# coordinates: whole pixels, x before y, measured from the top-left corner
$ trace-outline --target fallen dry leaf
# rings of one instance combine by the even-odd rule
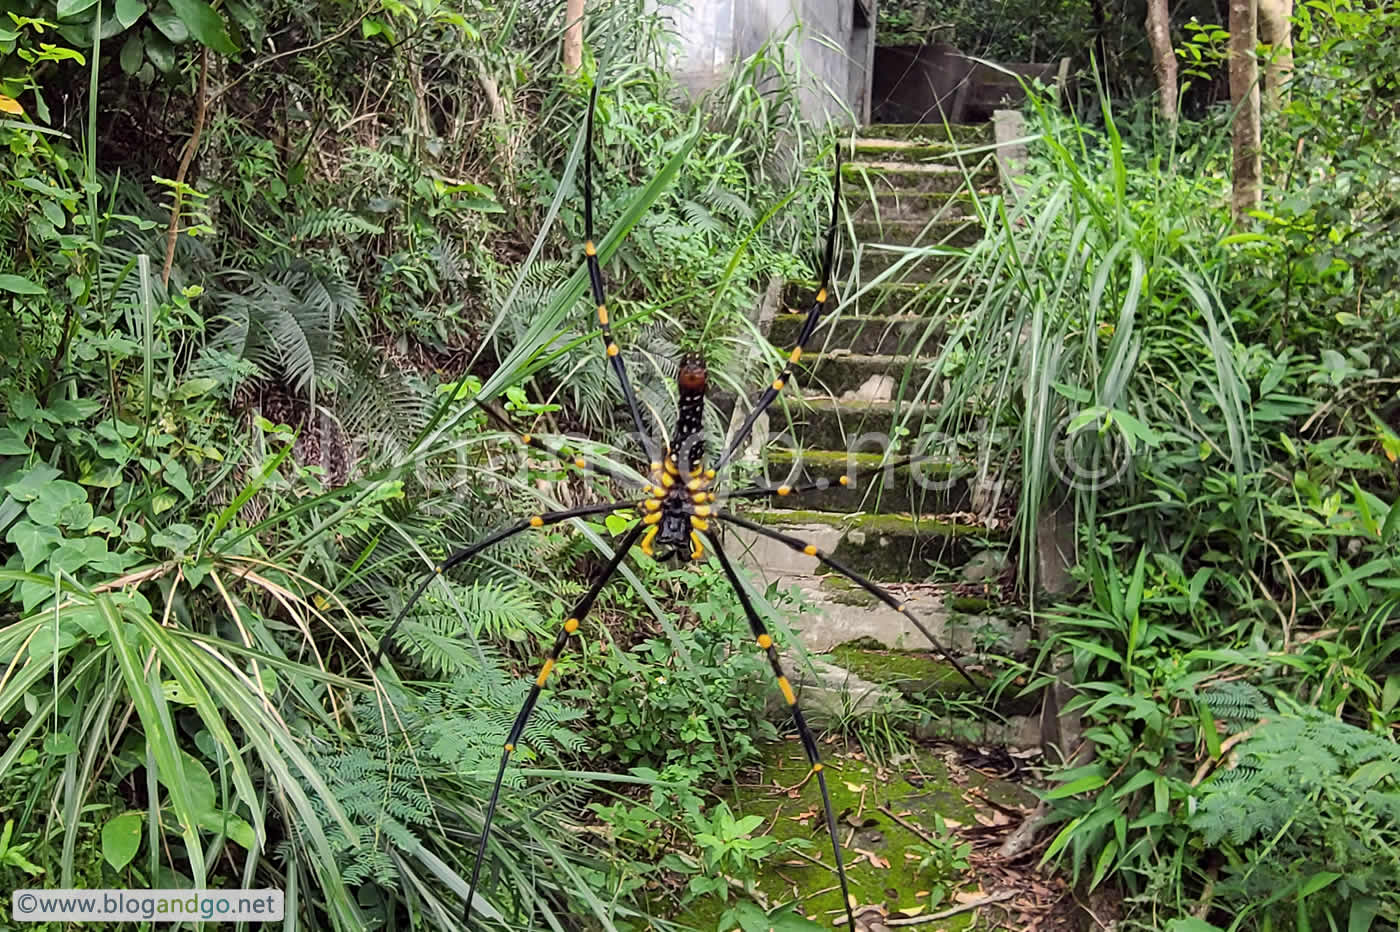
[[[845,786],[850,792],[855,793],[863,792],[865,788],[864,784],[858,785],[849,782],[845,782]]]
[[[920,914],[926,909],[927,904],[918,904],[913,906],[900,908],[896,911],[906,918],[911,918]]]
[[[925,898],[930,895],[930,891],[926,890],[922,890],[915,893],[916,898]]]
[[[979,887],[972,890],[959,890],[955,892],[953,897],[954,901],[960,904],[964,904],[977,901],[985,897],[985,893]]]
[[[859,854],[874,867],[884,869],[888,869],[890,865],[888,860],[879,856],[873,852],[863,849],[855,848],[851,850]]]

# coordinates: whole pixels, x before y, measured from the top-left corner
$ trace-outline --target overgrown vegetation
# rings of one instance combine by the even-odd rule
[[[412,578],[510,513],[589,498],[593,482],[524,458],[469,397],[500,405],[521,429],[581,433],[626,469],[616,391],[581,312],[580,119],[592,80],[601,79],[597,184],[614,319],[645,403],[664,412],[678,354],[702,343],[721,391],[754,384],[752,308],[769,275],[805,278],[829,189],[830,135],[801,121],[781,44],[745,62],[695,110],[678,104],[655,11],[639,0],[590,3],[584,69],[568,76],[557,65],[560,8],[544,2],[340,4],[63,1],[0,7],[0,304],[0,538],[0,725],[0,887],[272,886],[307,928],[457,927],[498,747],[555,623],[609,549],[613,526],[584,522],[514,543],[432,589],[389,646],[388,667],[367,663]],[[1011,464],[1022,572],[1031,574],[1044,517],[1057,512],[1075,529],[1075,585],[1049,599],[1026,576],[1039,657],[1006,673],[1032,693],[1058,677],[1073,684],[1085,739],[1051,776],[1045,861],[1085,888],[1116,888],[1125,927],[1184,931],[1391,928],[1400,922],[1400,663],[1400,247],[1396,247],[1400,12],[1342,0],[1299,7],[1292,95],[1265,129],[1266,207],[1238,229],[1229,218],[1229,117],[1222,107],[1163,130],[1140,101],[1104,105],[1082,120],[1035,102],[1028,158],[1016,197],[977,196],[986,237],[957,255],[924,345],[940,348],[901,401],[937,401],[945,434],[986,438],[978,462]],[[769,917],[737,894],[787,847],[713,791],[759,757],[765,670],[714,571],[643,564],[603,595],[580,650],[566,656],[511,771],[477,915],[519,928],[642,928],[697,898],[735,904],[724,920],[746,928],[801,928],[798,916]],[[885,27],[913,42],[947,19],[968,52],[1044,59],[1094,42],[1088,7],[989,18],[974,5],[881,4]],[[909,750],[902,713],[844,723],[881,764]],[[940,885],[970,862],[966,843],[942,829],[908,858]],[[1125,88],[1151,84],[1126,37],[1112,54]],[[1206,83],[1221,64],[1208,55],[1192,65]]]

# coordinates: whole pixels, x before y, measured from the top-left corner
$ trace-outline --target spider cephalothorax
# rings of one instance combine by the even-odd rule
[[[709,530],[709,520],[716,497],[710,488],[717,471],[704,468],[703,412],[708,373],[703,358],[691,354],[682,360],[677,376],[678,396],[677,425],[662,459],[651,463],[650,481],[643,489],[644,524],[648,527],[639,546],[646,555],[662,560],[683,554],[688,545],[690,559],[699,560],[705,552],[701,534]],[[656,544],[669,549],[660,555],[653,550]]]

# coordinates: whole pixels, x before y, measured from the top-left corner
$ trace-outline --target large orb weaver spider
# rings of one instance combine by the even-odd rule
[[[774,641],[760,617],[718,535],[716,524],[742,527],[816,559],[827,568],[846,577],[892,609],[905,615],[975,690],[981,687],[899,597],[809,543],[727,511],[714,485],[746,442],[756,422],[785,387],[821,320],[829,297],[840,196],[840,164],[838,151],[830,219],[825,235],[819,288],[782,373],[765,388],[712,467],[704,464],[706,445],[702,427],[708,374],[702,357],[688,354],[681,362],[677,376],[678,408],[676,427],[662,448],[648,432],[619,347],[612,336],[603,278],[593,233],[592,148],[597,86],[593,86],[586,118],[584,167],[585,261],[605,353],[616,376],[650,466],[649,481],[642,486],[643,499],[596,504],[535,514],[500,529],[445,558],[414,591],[382,637],[371,666],[377,666],[394,634],[434,579],[502,541],[529,530],[554,525],[570,519],[633,510],[642,515],[624,535],[613,556],[565,619],[503,744],[502,755],[488,801],[464,906],[464,924],[470,929],[473,904],[506,769],[562,650],[579,630],[596,599],[635,545],[650,559],[702,560],[707,548],[719,564],[746,617],[758,648],[765,652],[817,782],[849,930],[857,930],[831,799],[816,739],[804,717]],[[831,481],[822,479],[803,485],[756,485],[726,493],[723,501],[768,499],[828,488]],[[518,437],[523,444],[625,485],[624,477],[526,433]],[[848,486],[851,477],[842,475],[836,482]],[[896,465],[918,462],[915,457]]]

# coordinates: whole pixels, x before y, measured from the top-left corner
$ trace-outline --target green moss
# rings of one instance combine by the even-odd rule
[[[914,895],[941,879],[958,884],[960,877],[941,878],[916,872],[918,862],[904,857],[908,846],[923,843],[916,834],[878,811],[882,804],[934,835],[934,812],[965,825],[975,824],[973,810],[941,760],[927,751],[919,751],[915,760],[902,765],[899,774],[880,783],[871,764],[849,758],[829,759],[825,773],[843,844],[852,827],[846,820],[860,811],[862,821],[873,820],[875,825],[858,830],[843,852],[852,893],[860,904],[882,903],[891,909],[925,902]],[[761,867],[757,888],[774,904],[789,902],[794,884],[798,887],[800,910],[828,928],[844,907],[833,877],[830,845],[822,819],[820,791],[816,779],[807,782],[796,799],[772,787],[796,785],[810,770],[800,744],[794,740],[771,744],[764,753],[762,780],[750,780],[740,791],[736,814],[763,816],[773,838],[811,841],[804,853],[821,861],[825,869],[796,858],[775,857]],[[717,902],[692,904],[678,919],[694,927],[712,931],[725,906]],[[967,928],[975,918],[970,914],[940,925],[947,930]],[[889,863],[888,868],[876,867],[852,849],[868,850]],[[792,817],[808,813],[805,826]]]
[[[833,648],[831,655],[837,664],[872,682],[894,685],[911,698],[920,698],[935,694],[957,695],[966,691],[967,684],[952,666],[932,652],[922,651],[888,650],[877,645],[877,650],[848,643]]]

